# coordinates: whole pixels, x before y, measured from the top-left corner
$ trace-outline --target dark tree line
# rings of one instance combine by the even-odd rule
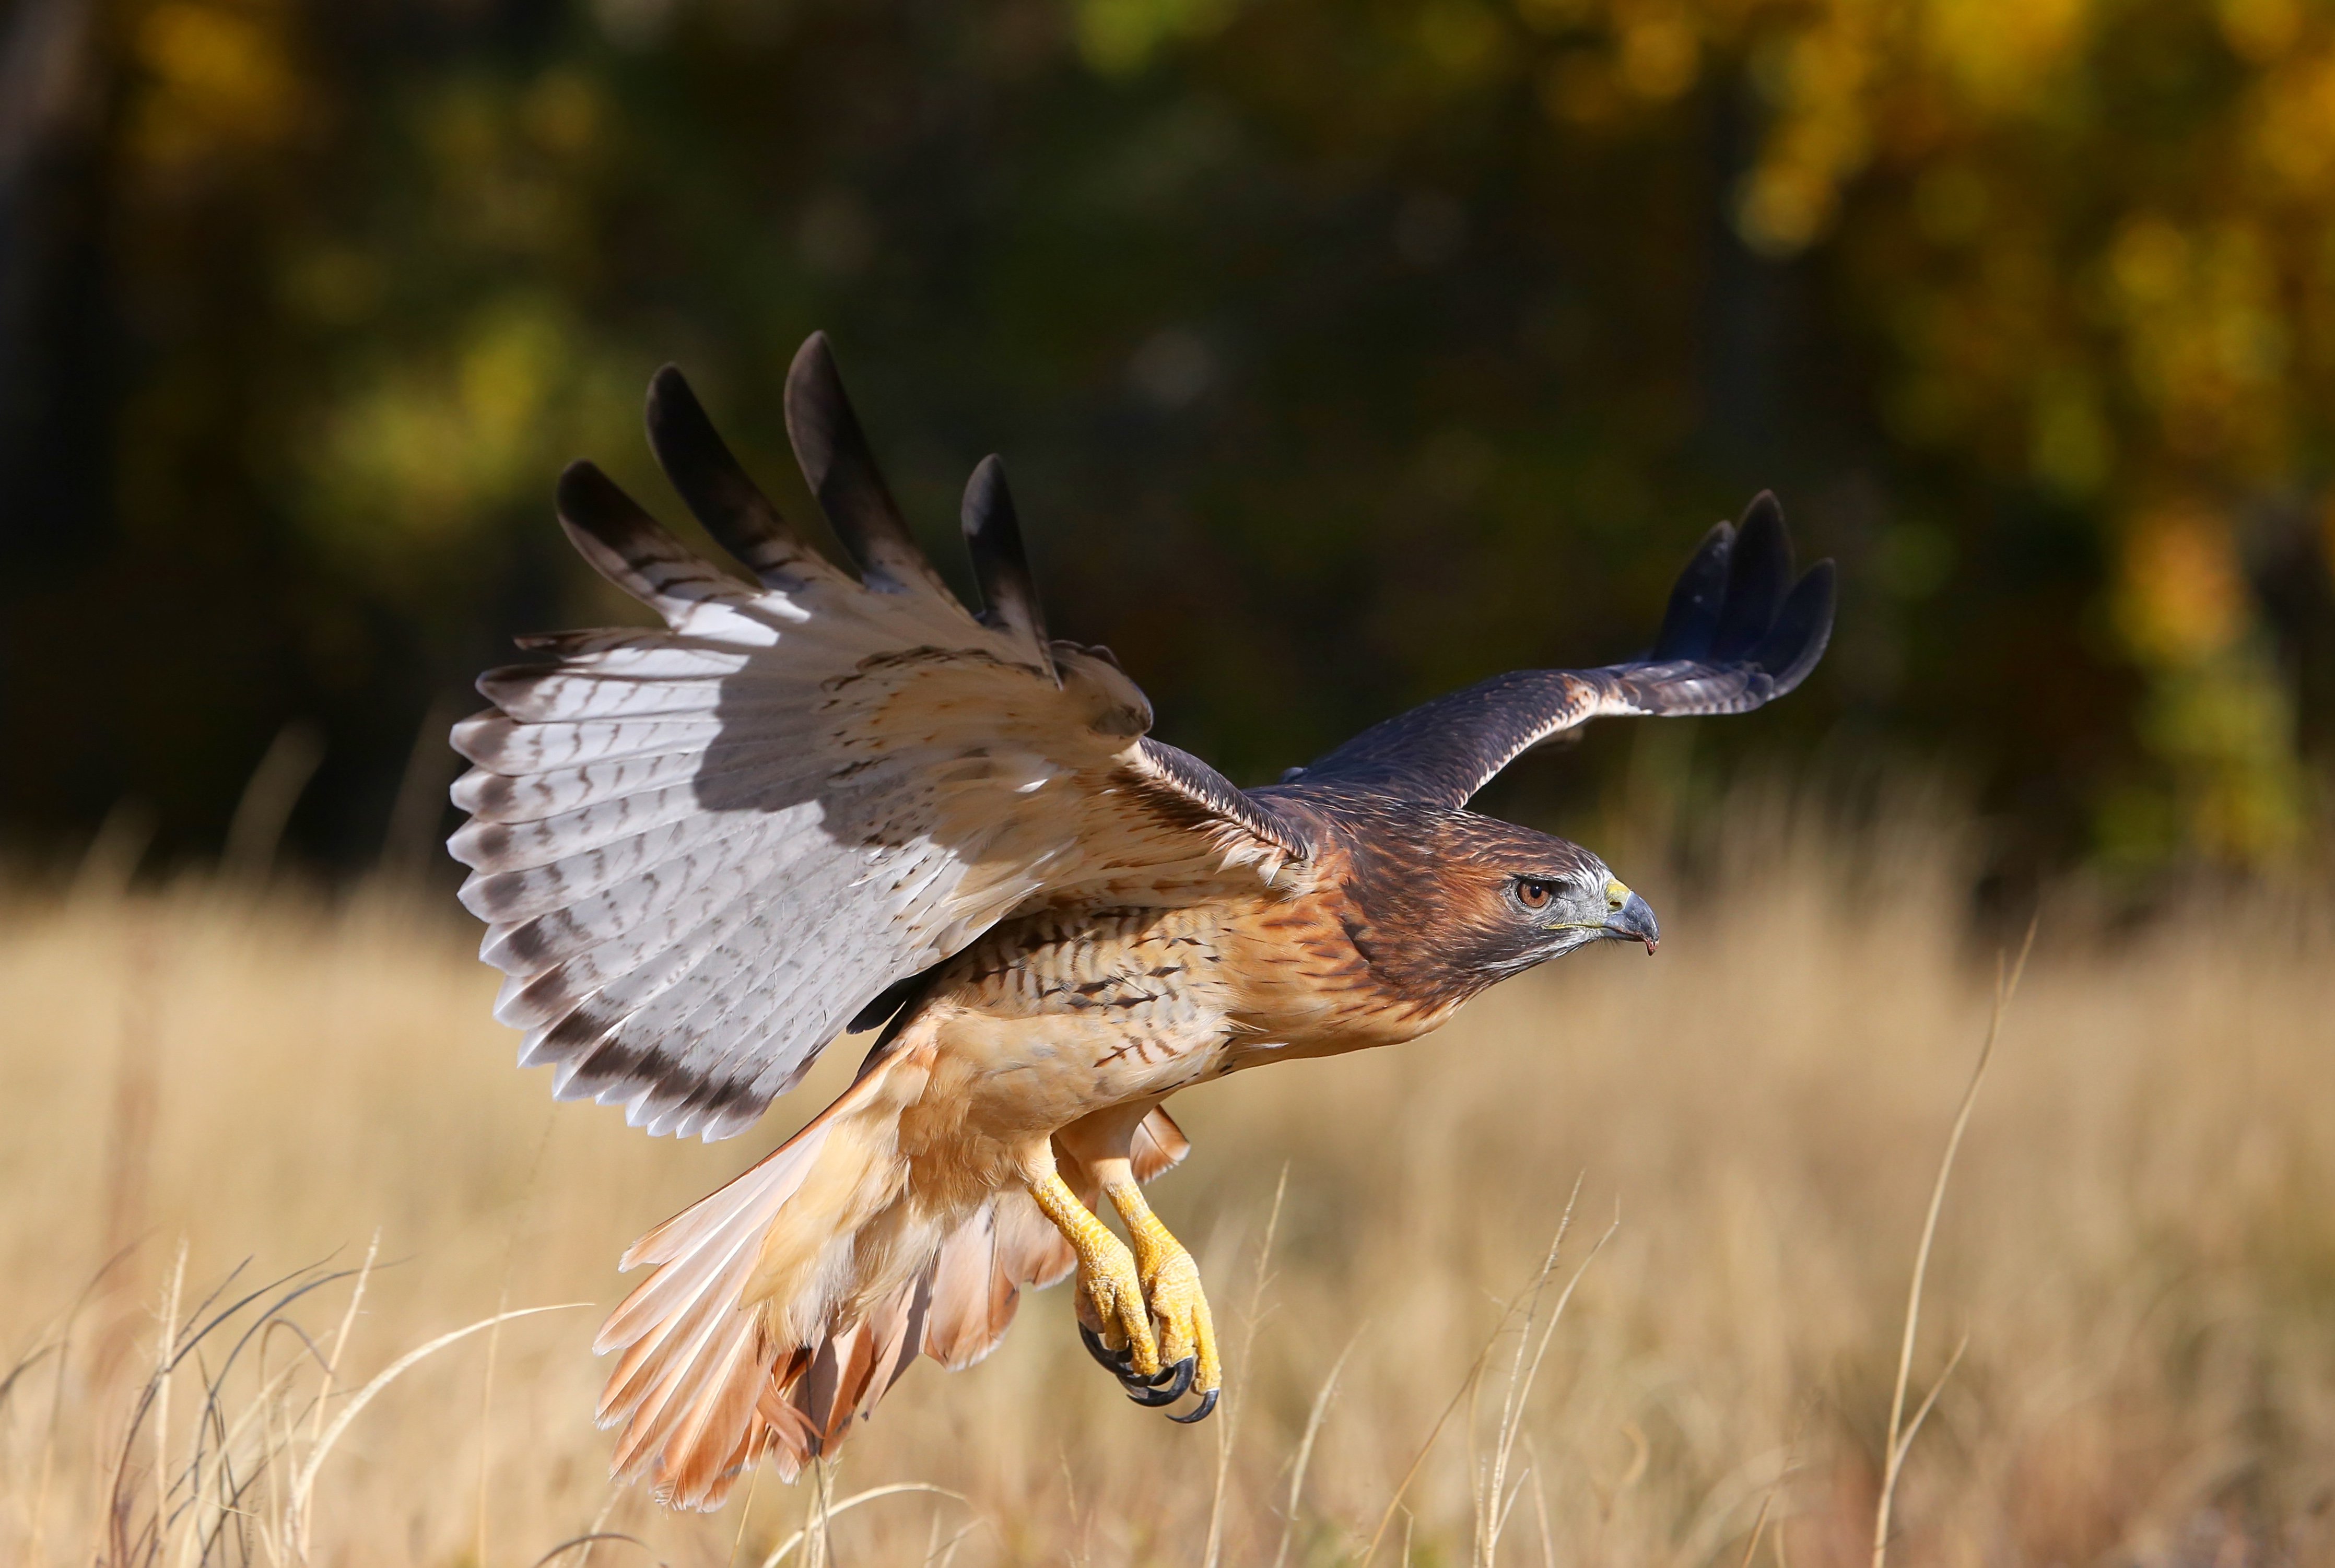
[[[945,569],[958,486],[989,450],[1014,473],[1059,634],[1110,644],[1158,700],[1166,734],[1264,779],[1400,704],[1500,667],[1600,660],[1645,638],[1674,566],[1709,522],[1773,486],[1806,545],[1843,560],[1846,609],[1836,655],[1807,692],[1749,732],[1594,738],[1565,766],[1526,769],[1502,805],[1547,815],[1651,789],[1691,800],[1743,746],[1940,761],[1973,779],[2019,864],[2296,863],[2322,835],[2335,694],[2327,413],[2335,400],[2335,210],[2303,82],[2335,46],[2308,17],[2283,31],[2188,0],[1956,43],[1866,25],[1885,9],[1555,0],[13,0],[0,22],[0,814],[20,847],[59,852],[126,800],[151,808],[166,856],[217,849],[263,756],[300,787],[291,844],[328,866],[427,844],[448,764],[431,739],[514,631],[624,612],[568,558],[548,518],[552,476],[586,450],[678,518],[637,435],[638,394],[658,363],[680,361],[781,502],[811,510],[785,456],[776,399],[793,344],[822,325]]]

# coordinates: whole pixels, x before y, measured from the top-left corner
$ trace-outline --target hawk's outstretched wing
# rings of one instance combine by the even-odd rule
[[[1322,787],[1366,789],[1422,803],[1458,808],[1526,750],[1601,715],[1687,715],[1745,712],[1792,691],[1818,662],[1831,633],[1835,576],[1830,561],[1819,562],[1794,582],[1791,548],[1778,502],[1765,491],[1750,504],[1739,528],[1721,522],[1708,535],[1676,584],[1654,648],[1641,661],[1594,669],[1511,672],[1435,699],[1367,730],[1284,779],[1293,796]]]
[[[1145,738],[1152,715],[1143,693],[1100,652],[1049,641],[996,460],[975,470],[963,520],[987,609],[968,614],[914,544],[847,402],[822,336],[799,353],[786,389],[789,432],[811,488],[861,571],[857,581],[797,538],[740,468],[675,371],[662,372],[650,392],[648,430],[660,463],[704,527],[761,580],[752,586],[698,558],[588,463],[572,467],[558,487],[561,523],[595,568],[662,616],[668,629],[589,632],[530,640],[551,662],[489,673],[479,685],[495,707],[458,725],[453,744],[476,766],[455,785],[454,800],[473,815],[449,847],[473,871],[461,897],[489,927],[481,955],[509,975],[496,1015],[526,1031],[521,1063],[555,1066],[558,1095],[621,1103],[651,1132],[726,1137],[748,1127],[859,1010],[894,983],[956,952],[1008,913],[1061,897],[1170,905],[1262,878],[1312,850],[1303,832],[1190,756]]]

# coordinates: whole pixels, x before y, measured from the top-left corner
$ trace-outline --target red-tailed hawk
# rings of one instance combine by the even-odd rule
[[[1492,982],[1601,939],[1657,944],[1653,913],[1584,847],[1467,811],[1468,798],[1523,750],[1596,716],[1743,712],[1794,689],[1820,657],[1833,618],[1829,563],[1795,579],[1780,510],[1768,495],[1710,533],[1681,577],[1650,655],[1604,668],[1506,673],[1381,723],[1272,787],[1243,791],[1196,758],[1148,738],[1149,703],[1105,652],[1048,639],[998,460],[975,469],[962,516],[984,609],[965,610],[919,551],[872,459],[821,336],[793,363],[785,407],[793,450],[857,576],[804,545],[739,467],[676,371],[661,372],[648,396],[649,440],[678,493],[751,581],[695,557],[588,463],[572,466],[557,488],[561,526],[596,570],[661,615],[667,629],[590,631],[530,640],[547,662],[489,673],[479,684],[493,708],[458,725],[465,905],[489,925],[481,955],[507,973],[496,1016],[526,1032],[520,1063],[553,1067],[557,1096],[620,1104],[649,1132],[721,1138],[744,1131],[845,1031],[882,1030],[851,1088],[780,1150],[633,1245],[622,1263],[654,1270],[602,1328],[596,1349],[616,1357],[598,1415],[623,1428],[613,1463],[678,1506],[716,1507],[743,1468],[769,1454],[785,1476],[838,1442],[920,1353],[961,1369],[1000,1341],[1022,1292],[1076,1273],[1080,1332],[1139,1403],[1215,1406],[1222,1369],[1197,1268],[1139,1191],[1187,1150],[1162,1103],[1178,1089],[1270,1060],[1337,1053],[1419,1037]],[[1094,1215],[1099,1195],[1122,1216],[1126,1244]]]

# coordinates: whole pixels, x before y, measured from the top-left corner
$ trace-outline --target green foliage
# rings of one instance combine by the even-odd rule
[[[1826,734],[1952,759],[1985,779],[2020,859],[2284,861],[2314,837],[2335,724],[2335,22],[2291,0],[1029,0],[844,5],[840,0],[133,1],[92,40],[82,218],[105,286],[54,300],[87,313],[111,367],[87,421],[109,477],[96,515],[57,570],[10,588],[19,721],[55,721],[60,749],[8,765],[6,808],[31,822],[92,817],[120,790],[159,799],[182,839],[216,832],[247,763],[286,715],[323,716],[334,745],[305,829],[318,847],[369,852],[420,715],[516,630],[618,610],[562,557],[547,501],[558,465],[587,451],[673,517],[635,433],[638,392],[658,362],[681,362],[783,505],[810,510],[784,458],[777,389],[794,343],[826,325],[906,500],[945,558],[957,485],[994,448],[1014,473],[1060,634],[1110,643],[1159,702],[1166,732],[1261,780],[1400,703],[1512,664],[1597,662],[1643,642],[1674,566],[1709,521],[1773,485],[1806,544],[1843,559],[1846,609],[1836,657],[1807,694],[1750,726],[1717,726],[1664,766]],[[132,622],[171,631],[182,665],[104,712],[82,712],[29,653],[101,582]],[[1630,748],[1600,736],[1570,769],[1580,784],[1623,774]],[[1532,770],[1504,803],[1542,811],[1558,772]],[[92,647],[79,681],[144,656]]]

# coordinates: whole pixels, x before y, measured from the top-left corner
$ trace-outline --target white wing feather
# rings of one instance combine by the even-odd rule
[[[1084,896],[1169,904],[1271,876],[1304,845],[1202,766],[1143,739],[1151,713],[1140,691],[1102,656],[1060,643],[1045,649],[978,621],[928,580],[884,592],[795,561],[782,586],[752,587],[699,560],[643,517],[562,520],[587,559],[664,616],[666,631],[603,631],[539,640],[555,662],[491,673],[480,684],[495,707],[457,726],[452,742],[473,765],[452,793],[471,817],[449,847],[472,870],[461,898],[489,925],[481,956],[508,974],[496,1015],[524,1032],[521,1063],[554,1067],[556,1093],[625,1105],[629,1119],[653,1132],[721,1137],[742,1130],[800,1077],[845,1021],[887,986],[949,956],[1017,907]]]

